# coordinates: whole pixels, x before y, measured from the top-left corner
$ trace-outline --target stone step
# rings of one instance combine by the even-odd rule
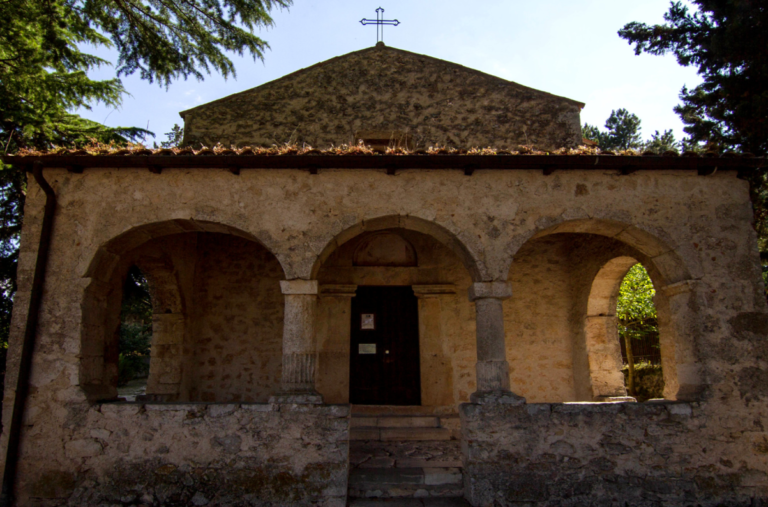
[[[459,497],[447,498],[351,498],[347,506],[352,507],[471,507],[469,503],[463,498]]]
[[[351,419],[351,427],[383,427],[394,428],[417,427],[440,427],[440,418],[435,416],[381,416],[377,417],[367,416],[353,416]]]
[[[352,427],[350,430],[350,440],[369,440],[392,441],[417,441],[450,440],[453,435],[451,430],[445,428],[435,427]]]
[[[350,471],[348,497],[353,498],[396,498],[461,497],[463,493],[463,478],[461,469],[457,468],[360,468]]]

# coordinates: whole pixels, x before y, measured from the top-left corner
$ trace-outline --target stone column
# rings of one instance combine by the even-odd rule
[[[616,315],[594,315],[585,317],[584,326],[584,332],[592,391],[592,400],[597,401],[629,401],[622,372],[622,365],[621,346],[618,333],[618,321]]]
[[[469,299],[476,305],[477,364],[476,368],[477,376],[477,391],[471,395],[471,401],[475,403],[488,404],[492,403],[519,404],[525,403],[525,399],[511,392],[509,381],[509,366],[506,360],[506,352],[503,311],[502,301],[512,296],[511,286],[508,282],[497,281],[474,283],[469,290]]]
[[[279,282],[285,299],[281,390],[269,399],[271,403],[323,404],[322,396],[315,389],[316,352],[315,345],[315,328],[318,285],[316,280],[292,280]]]
[[[316,388],[323,397],[325,403],[334,404],[349,403],[350,351],[350,325],[351,301],[356,293],[357,285],[347,284],[324,284],[319,287],[318,312],[316,344],[318,352],[317,375]]]
[[[412,285],[413,291],[418,300],[420,363],[422,406],[450,407],[455,404],[453,379],[452,344],[443,332],[447,324],[443,320],[443,299],[456,297],[456,287],[452,284]]]
[[[668,399],[690,401],[700,399],[705,387],[701,365],[698,359],[697,345],[701,334],[701,317],[697,300],[697,292],[700,282],[693,280],[685,280],[662,288],[663,296],[666,300],[666,312],[657,304],[661,334],[662,364],[665,382],[664,398]]]

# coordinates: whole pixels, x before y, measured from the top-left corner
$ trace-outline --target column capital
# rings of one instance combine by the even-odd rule
[[[495,281],[491,282],[479,282],[473,283],[469,290],[469,299],[473,302],[479,299],[497,299],[501,300],[506,299],[512,296],[512,292],[511,283],[504,281]]]
[[[293,280],[286,280],[280,281],[281,292],[285,295],[318,295],[318,284],[317,280],[311,280],[295,279]]]

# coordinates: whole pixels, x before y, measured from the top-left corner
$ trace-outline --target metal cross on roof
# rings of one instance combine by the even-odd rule
[[[380,7],[376,9],[377,16],[376,20],[365,19],[365,18],[360,21],[362,25],[376,24],[377,30],[377,42],[383,42],[383,25],[390,25],[397,26],[401,23],[397,19],[393,20],[384,20],[383,17],[384,9]]]

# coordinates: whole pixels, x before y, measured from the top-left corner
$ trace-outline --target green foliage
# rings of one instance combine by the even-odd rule
[[[663,398],[664,382],[661,365],[655,365],[648,362],[643,362],[634,364],[634,375],[635,397],[641,402],[656,398]],[[625,379],[625,383],[628,383],[629,368],[626,364],[622,369]]]
[[[657,55],[673,53],[681,66],[696,66],[704,83],[692,89],[683,88],[680,94],[681,104],[674,109],[686,125],[685,130],[693,140],[708,143],[710,147],[737,149],[761,155],[768,154],[768,43],[768,3],[752,0],[691,0],[697,9],[693,13],[680,1],[672,2],[665,16],[665,24],[651,26],[637,22],[626,24],[618,35],[634,45],[636,54],[646,53]]]
[[[641,127],[640,128],[641,121],[636,115],[629,113],[626,109],[612,110],[612,112],[605,124],[606,131],[600,131],[597,127],[587,124],[583,126],[582,131],[583,137],[591,140],[597,142],[599,147],[604,150],[617,150],[636,149],[641,148],[643,144],[640,133]]]
[[[631,268],[621,284],[617,304],[617,316],[619,323],[619,336],[623,340],[627,337],[634,339],[639,339],[658,334],[657,314],[653,299],[655,292],[652,282],[645,268],[639,262]]]
[[[675,138],[673,131],[669,129],[660,134],[658,130],[654,132],[650,140],[644,146],[645,150],[658,154],[662,154],[668,151],[678,151],[678,143]]]
[[[123,295],[121,311],[121,323],[119,333],[119,374],[118,385],[123,385],[135,378],[144,377],[148,374],[149,358],[151,349],[152,327],[152,307],[148,284],[145,277],[137,267],[133,266],[129,271],[123,289]]]
[[[171,132],[166,133],[167,140],[161,142],[161,148],[173,148],[180,147],[183,140],[184,132],[184,128],[177,124],[173,125]]]

